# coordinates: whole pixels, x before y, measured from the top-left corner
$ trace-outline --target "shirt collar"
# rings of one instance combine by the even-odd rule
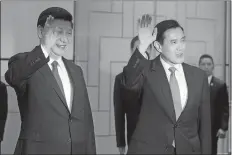
[[[45,48],[42,44],[40,45],[43,53],[46,58],[48,57],[48,53],[45,49]]]
[[[211,76],[208,76],[208,82],[210,85],[213,75],[209,75]]]
[[[46,58],[49,56],[49,55],[44,46],[41,44],[41,47],[42,51]],[[61,65],[62,63],[62,57],[60,57],[56,60],[58,63],[58,65]],[[50,59],[48,63],[50,66],[54,60],[55,61],[54,59],[50,57],[49,59]]]
[[[164,60],[162,57],[163,56],[160,56],[160,60],[166,72],[169,71],[170,66],[171,67],[175,67],[178,72],[182,72],[183,70],[182,65],[181,64],[177,64],[173,65],[173,66],[169,64],[165,61]]]

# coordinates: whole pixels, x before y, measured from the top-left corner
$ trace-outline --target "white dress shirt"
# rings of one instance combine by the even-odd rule
[[[69,76],[66,68],[62,59],[62,57],[61,57],[57,60],[56,60],[58,63],[58,72],[62,82],[63,88],[65,95],[66,102],[70,111],[71,111],[72,101],[72,88]],[[41,47],[41,48],[46,58],[49,56],[47,51],[46,50],[43,46],[42,44]],[[52,62],[55,60],[50,57],[50,59],[48,63],[49,68],[52,70]]]
[[[182,65],[183,64],[177,64],[173,66],[172,66],[163,60],[163,59],[160,55],[160,60],[164,68],[168,81],[170,81],[170,77],[171,73],[169,70],[170,67],[174,67],[176,68],[175,75],[179,86],[180,94],[182,108],[183,110],[185,106],[187,101],[188,94],[188,90],[187,83],[185,77],[184,71]]]
[[[212,79],[212,75],[208,76],[208,84],[210,85]]]
[[[183,110],[186,104],[187,100],[188,89],[187,84],[185,77],[185,75],[183,69],[182,64],[177,64],[173,66],[172,66],[163,60],[163,59],[160,55],[160,60],[164,68],[168,81],[170,81],[171,70],[170,72],[169,69],[170,67],[174,67],[176,68],[175,75],[176,78],[179,86],[180,94],[182,108]],[[174,139],[172,144],[173,146],[174,148],[175,146],[175,139]]]

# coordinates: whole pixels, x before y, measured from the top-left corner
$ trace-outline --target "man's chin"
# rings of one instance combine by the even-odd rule
[[[63,56],[65,52],[64,51],[60,51],[54,50],[53,52],[55,56],[59,57]]]
[[[184,63],[184,59],[180,59],[178,60],[177,60],[173,63],[176,64],[180,64]]]
[[[206,71],[207,76],[211,76],[212,74],[211,73]]]
[[[64,54],[64,52],[60,53],[56,53],[56,55],[62,57]]]

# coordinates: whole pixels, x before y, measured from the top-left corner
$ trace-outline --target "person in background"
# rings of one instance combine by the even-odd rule
[[[8,97],[6,85],[2,82],[0,80],[0,155],[1,153],[1,143],[3,140],[4,136],[5,126],[7,118],[8,108]]]
[[[131,96],[131,94],[123,88],[122,81],[122,72],[115,76],[114,91],[113,97],[114,99],[114,110],[115,118],[116,138],[117,146],[121,155],[125,153],[126,142],[125,129],[125,115],[127,119],[127,145],[128,145],[133,132],[136,126],[137,120],[139,114],[140,108],[139,99],[136,97],[140,96],[138,95]],[[133,54],[139,43],[139,40],[138,35],[131,40],[130,50],[131,48],[131,53]]]
[[[126,141],[125,130],[125,117],[126,115],[127,123],[127,145],[129,145],[131,137],[136,127],[137,122],[140,109],[141,103],[139,96],[141,96],[139,94],[135,94],[129,90],[124,87],[123,86],[123,81],[122,72],[115,76],[114,91],[114,106],[115,118],[116,138],[117,146],[119,150],[120,154],[125,154]],[[130,47],[131,51],[131,56],[139,45],[139,36],[135,36],[131,41]],[[151,44],[148,48],[146,53],[149,58],[150,59],[154,59],[156,55],[156,51],[153,45]]]
[[[227,129],[228,131],[229,111],[229,100],[227,88],[226,83],[221,80],[217,78],[213,75],[214,65],[213,57],[207,54],[203,54],[199,59],[199,67],[206,72],[206,73],[208,77],[208,84],[210,87],[210,93],[211,113],[211,118],[212,144],[212,155],[217,155],[217,146],[218,138],[225,138],[226,134]]]

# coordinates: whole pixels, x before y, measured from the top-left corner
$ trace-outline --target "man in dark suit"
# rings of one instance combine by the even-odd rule
[[[228,129],[229,111],[229,100],[227,88],[226,84],[222,81],[214,76],[213,77],[214,63],[212,56],[208,55],[209,54],[205,54],[200,57],[199,62],[199,66],[201,69],[205,71],[208,76],[208,83],[210,87],[210,92],[211,112],[211,123],[212,129],[211,127],[212,135],[212,153],[213,155],[217,155],[217,146],[218,138],[225,138],[225,134]]]
[[[139,114],[140,108],[139,99],[137,94],[130,93],[130,91],[125,89],[122,84],[122,73],[120,73],[115,77],[114,90],[114,110],[115,120],[116,138],[117,146],[119,149],[120,154],[124,154],[125,152],[126,141],[125,134],[125,117],[126,115],[127,129],[127,144],[129,144],[132,134],[133,133],[136,126],[137,120]],[[131,51],[132,55],[138,45],[139,44],[139,40],[138,35],[131,40]]]
[[[6,80],[15,90],[17,95],[22,124],[21,125],[21,130],[15,151],[15,154],[96,154],[94,129],[90,104],[84,79],[82,69],[71,61],[66,59],[62,56],[66,50],[72,38],[72,30],[73,26],[72,19],[72,15],[65,9],[57,7],[52,7],[43,11],[39,16],[37,24],[38,36],[40,40],[40,45],[35,47],[31,52],[20,53],[11,57],[8,64],[8,69],[5,75]]]
[[[7,90],[6,85],[2,82],[0,80],[0,97],[1,101],[0,106],[0,121],[1,119],[0,126],[0,145],[3,140],[5,127],[6,120],[7,118],[8,106],[8,101]],[[1,153],[1,144],[0,146],[0,155]]]
[[[199,68],[184,63],[185,39],[184,31],[177,21],[173,20],[166,20],[157,24],[155,30],[151,23],[152,19],[150,15],[143,15],[138,21],[138,28],[140,42],[139,46],[131,57],[123,72],[124,78],[124,86],[138,94],[139,91],[142,102],[141,109],[135,131],[132,136],[128,150],[128,154],[211,154],[211,139],[210,102],[209,89],[206,74]],[[149,61],[145,53],[147,48],[152,43],[160,54],[154,60]]]

